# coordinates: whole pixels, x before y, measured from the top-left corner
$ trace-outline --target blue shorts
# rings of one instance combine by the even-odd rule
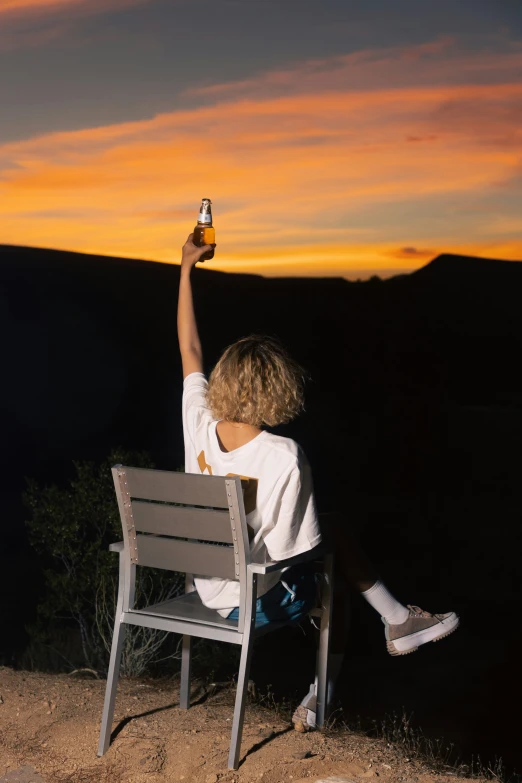
[[[259,628],[272,622],[279,622],[283,621],[289,623],[296,622],[303,618],[314,606],[317,598],[317,588],[313,564],[306,564],[292,567],[282,573],[280,581],[266,593],[256,600],[256,618],[255,627]],[[238,620],[240,615],[238,606],[228,615],[227,619]]]

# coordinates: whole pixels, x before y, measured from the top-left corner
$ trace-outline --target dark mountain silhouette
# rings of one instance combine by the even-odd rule
[[[448,255],[439,256],[417,272],[381,281],[351,282],[341,279],[269,278],[196,269],[194,276],[195,305],[208,369],[231,341],[251,332],[276,333],[310,374],[305,415],[279,431],[301,442],[312,464],[320,508],[345,509],[348,523],[356,527],[399,598],[437,611],[458,610],[464,627],[451,639],[399,661],[385,657],[381,625],[355,600],[353,631],[345,679],[347,711],[371,718],[403,707],[414,712],[425,730],[458,742],[465,752],[504,756],[506,763],[519,764],[511,710],[521,696],[518,656],[522,633],[518,621],[522,588],[519,580],[522,393],[520,362],[522,343],[522,263]],[[23,624],[34,610],[39,568],[26,542],[20,498],[26,476],[59,482],[71,473],[71,459],[103,459],[114,445],[150,451],[159,467],[176,468],[183,463],[180,407],[182,386],[176,334],[176,312],[179,266],[31,248],[0,246],[0,315],[4,337],[3,376],[0,400],[5,447],[1,456],[4,506],[2,573],[4,595],[18,594],[19,606],[3,604],[4,662],[14,661],[25,643]]]
[[[454,281],[464,281],[492,279],[505,280],[519,281],[522,274],[522,269],[520,262],[516,262],[469,256],[463,256],[452,254],[441,254],[435,258],[423,267],[411,273],[417,277],[430,277],[430,279],[441,280],[450,278]]]

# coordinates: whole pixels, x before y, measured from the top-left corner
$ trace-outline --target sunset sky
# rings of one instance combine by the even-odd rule
[[[179,263],[181,245],[194,225],[201,197],[212,198],[218,246],[211,268],[274,275],[338,275],[355,278],[412,271],[442,252],[522,260],[522,5],[520,0],[145,0],[0,0],[0,242]]]

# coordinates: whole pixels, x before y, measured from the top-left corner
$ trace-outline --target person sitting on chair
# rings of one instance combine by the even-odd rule
[[[207,380],[203,372],[202,350],[194,312],[190,272],[212,246],[195,247],[190,234],[182,250],[177,326],[184,380],[182,409],[186,472],[222,476],[241,476],[244,488],[244,499],[252,562],[281,561],[313,549],[322,542],[321,529],[316,507],[310,466],[301,447],[291,439],[270,433],[266,428],[289,422],[303,410],[304,372],[278,341],[270,337],[254,335],[239,340],[226,349]],[[420,645],[446,636],[459,625],[456,613],[436,615],[399,603],[377,577],[372,566],[354,543],[349,540],[336,520],[331,534],[336,544],[336,568],[383,618],[388,652],[398,656],[416,650]],[[298,622],[314,605],[317,593],[313,566],[306,564],[259,577],[256,610],[256,627],[274,621]],[[196,577],[194,583],[204,605],[231,619],[239,618],[239,583],[228,579]],[[341,667],[344,653],[344,635],[338,624],[334,600],[334,633],[329,660],[328,701]],[[315,727],[315,688],[314,683],[294,714],[293,723],[299,731]]]

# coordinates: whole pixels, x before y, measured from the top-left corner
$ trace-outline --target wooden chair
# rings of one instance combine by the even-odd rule
[[[258,576],[321,557],[323,561],[323,583],[320,591],[320,606],[310,612],[320,620],[319,646],[316,662],[317,684],[317,725],[322,728],[326,717],[326,697],[333,557],[319,548],[281,562],[251,563],[241,481],[239,477],[206,476],[135,468],[116,465],[112,470],[123,530],[124,541],[109,547],[120,555],[118,599],[98,751],[100,757],[109,748],[123,641],[127,625],[137,625],[183,634],[180,697],[180,709],[188,709],[190,701],[191,637],[212,639],[242,645],[229,756],[229,768],[238,769],[246,697],[253,641],[259,636],[286,624],[275,622],[258,629],[254,626]],[[186,594],[139,610],[134,608],[135,578],[137,566],[160,568],[186,573]],[[192,574],[238,580],[240,587],[239,621],[224,619],[215,611],[204,606],[193,586]]]

